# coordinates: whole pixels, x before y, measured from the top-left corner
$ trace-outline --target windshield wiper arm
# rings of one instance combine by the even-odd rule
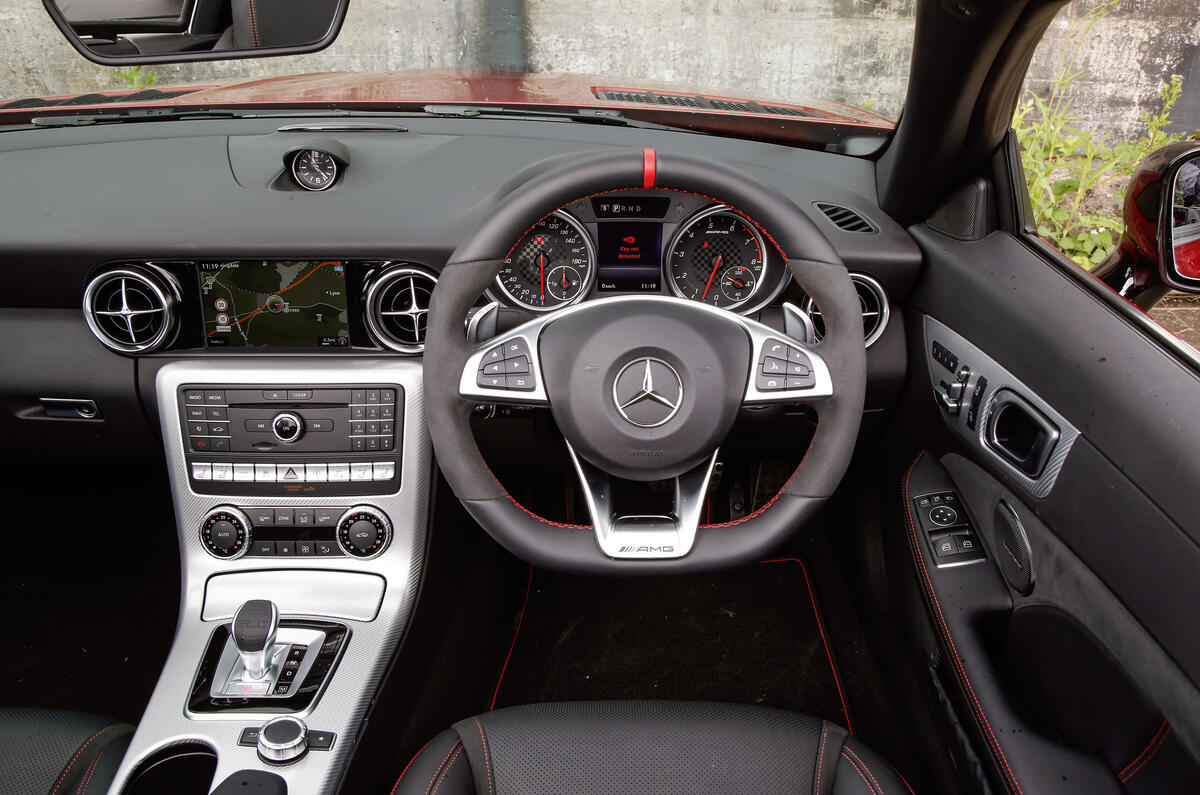
[[[533,109],[467,105],[450,105],[432,104],[424,106],[423,111],[428,116],[451,118],[510,118],[595,124],[653,130],[678,131],[677,127],[670,125],[633,119],[616,110],[602,109],[581,109],[573,111],[548,111]]]

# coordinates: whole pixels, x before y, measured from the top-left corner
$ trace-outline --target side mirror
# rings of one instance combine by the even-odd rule
[[[1092,272],[1124,297],[1146,311],[1172,289],[1190,293],[1200,293],[1200,144],[1190,141],[1180,141],[1154,151],[1143,159],[1131,178],[1124,209],[1125,228],[1119,246]]]
[[[344,21],[349,0],[42,0],[47,11],[67,40],[88,60],[108,66],[116,66],[265,57],[319,51],[335,41]]]

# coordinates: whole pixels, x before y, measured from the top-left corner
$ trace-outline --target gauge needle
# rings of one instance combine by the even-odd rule
[[[539,253],[538,261],[539,263],[539,282],[540,286],[542,303],[544,304],[545,292],[545,269],[544,271],[545,258],[544,253]]]
[[[740,288],[744,288],[745,285],[735,279],[730,278],[730,281],[736,286]]]
[[[565,291],[567,287],[566,269],[564,267],[562,275],[562,289]]]
[[[715,274],[720,268],[723,259],[723,255],[718,255],[715,262],[707,284],[700,300],[703,302],[706,298],[708,292],[711,286]]]

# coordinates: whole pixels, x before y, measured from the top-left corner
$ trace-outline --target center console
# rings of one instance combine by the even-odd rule
[[[345,770],[370,703],[407,626],[423,564],[432,459],[424,418],[419,361],[390,358],[329,357],[297,359],[223,356],[169,363],[157,372],[155,387],[175,508],[182,569],[181,612],[171,653],[114,783],[114,793],[137,778],[140,767],[175,747],[206,747],[217,757],[213,788],[234,773],[265,770],[284,779],[289,794],[333,792]]]

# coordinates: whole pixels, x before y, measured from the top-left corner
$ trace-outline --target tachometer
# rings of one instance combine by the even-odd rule
[[[705,210],[683,224],[672,241],[667,254],[668,283],[672,291],[678,296],[733,310],[747,303],[755,296],[762,280],[765,263],[765,250],[761,235],[746,219],[725,207],[719,206]]]
[[[540,222],[519,241],[498,273],[496,283],[505,296],[515,303],[536,312],[547,311],[571,304],[582,298],[590,287],[595,275],[595,256],[591,240],[584,228],[572,217],[562,212],[557,212]]]

